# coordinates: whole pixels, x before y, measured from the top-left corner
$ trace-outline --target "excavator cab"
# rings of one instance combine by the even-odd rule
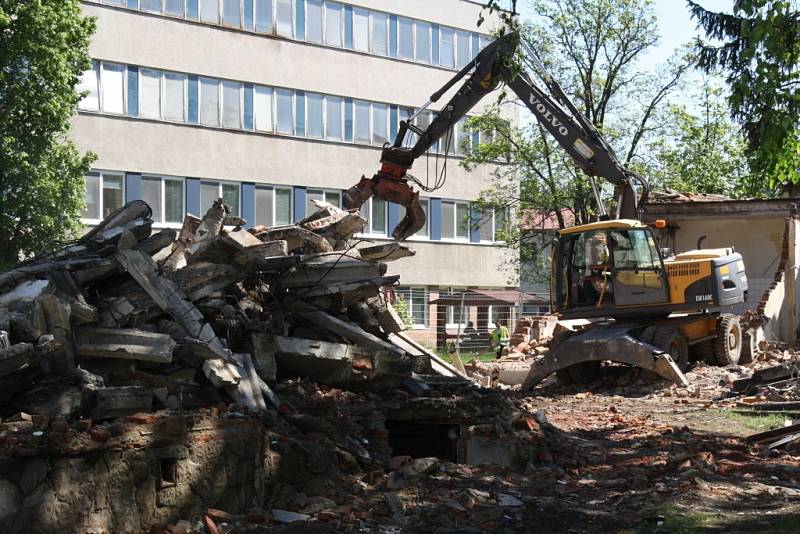
[[[642,306],[653,307],[654,314],[663,313],[656,310],[659,304],[669,304],[669,290],[663,260],[651,230],[637,221],[623,219],[590,224],[566,229],[561,232],[555,251],[553,285],[551,293],[554,298],[553,306],[564,318],[599,316],[611,317],[626,314],[626,308],[634,307],[642,315]]]

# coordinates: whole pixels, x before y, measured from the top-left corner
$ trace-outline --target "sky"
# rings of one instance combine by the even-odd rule
[[[660,45],[650,51],[643,60],[647,63],[654,66],[665,62],[677,47],[692,40],[695,36],[703,35],[703,31],[696,28],[696,21],[692,20],[686,3],[682,0],[654,0],[654,6],[661,33]],[[730,11],[733,0],[697,0],[695,1],[705,8],[714,11]],[[523,18],[536,18],[528,0],[519,0],[518,8]]]

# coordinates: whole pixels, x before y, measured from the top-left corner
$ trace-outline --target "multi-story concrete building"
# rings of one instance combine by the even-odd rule
[[[343,190],[378,169],[381,145],[393,139],[399,122],[423,104],[491,39],[476,26],[481,3],[465,0],[347,0],[98,0],[83,2],[84,12],[97,18],[97,30],[90,49],[94,67],[84,75],[81,89],[90,93],[80,104],[71,132],[80,149],[97,153],[95,168],[87,178],[86,224],[94,223],[127,200],[144,199],[151,204],[156,227],[179,226],[186,212],[200,214],[220,196],[251,224],[280,225],[300,220],[313,208],[314,199],[340,204]],[[427,302],[446,287],[504,288],[517,283],[502,266],[506,251],[495,245],[495,225],[502,223],[503,215],[485,214],[478,225],[464,223],[472,214],[470,204],[489,183],[491,168],[484,167],[468,172],[458,165],[464,149],[481,138],[458,124],[451,143],[442,142],[411,169],[416,176],[432,184],[446,173],[444,186],[422,198],[429,222],[410,242],[418,255],[390,265],[400,277],[413,320],[420,328],[432,324]],[[401,207],[372,200],[362,211],[369,221],[364,238],[385,240],[402,216]],[[508,107],[508,120],[516,121],[514,107]],[[420,116],[423,126],[432,117],[426,112]],[[491,104],[491,95],[481,105]]]

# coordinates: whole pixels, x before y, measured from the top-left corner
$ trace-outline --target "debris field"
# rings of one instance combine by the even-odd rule
[[[366,221],[357,214],[322,203],[316,213],[290,227],[245,229],[220,200],[201,219],[187,216],[181,229],[152,232],[149,206],[130,202],[76,242],[0,274],[0,418],[0,516],[14,532],[88,532],[221,533],[252,532],[605,532],[632,528],[655,533],[682,514],[704,510],[724,532],[768,531],[774,520],[795,519],[800,509],[800,432],[796,421],[783,428],[754,433],[719,414],[743,410],[787,414],[797,401],[798,356],[786,347],[766,346],[752,365],[722,368],[697,364],[688,373],[689,389],[647,379],[624,367],[585,388],[544,383],[525,396],[502,379],[526,374],[525,361],[544,355],[555,324],[523,321],[514,333],[515,345],[500,362],[515,369],[503,376],[493,364],[466,363],[473,380],[403,334],[404,325],[380,291],[398,280],[386,274],[386,263],[414,254],[401,244],[370,245],[353,238]]]

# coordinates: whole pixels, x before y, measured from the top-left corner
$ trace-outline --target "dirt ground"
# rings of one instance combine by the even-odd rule
[[[762,446],[748,444],[743,437],[784,423],[773,416],[759,429],[761,422],[730,415],[727,384],[738,377],[734,371],[703,367],[688,375],[692,386],[686,389],[624,376],[605,380],[588,387],[549,385],[524,395],[512,389],[503,392],[525,418],[527,436],[522,445],[533,452],[525,467],[469,466],[427,458],[365,476],[359,475],[330,489],[326,511],[306,516],[309,520],[283,525],[241,526],[220,532],[279,532],[308,534],[317,532],[440,533],[470,532],[681,533],[706,532],[743,533],[800,533],[800,449],[766,452]],[[469,402],[476,402],[475,395],[499,395],[496,389],[472,393]],[[513,436],[519,447],[519,432]]]
[[[740,438],[755,432],[752,427],[725,415],[706,399],[672,399],[668,397],[627,395],[625,391],[601,389],[594,392],[567,392],[528,398],[527,403],[545,411],[551,424],[562,434],[561,450],[551,452],[569,476],[557,487],[543,495],[541,509],[530,516],[543,532],[795,532],[800,531],[800,458],[784,453],[763,454],[759,448],[747,446]]]

